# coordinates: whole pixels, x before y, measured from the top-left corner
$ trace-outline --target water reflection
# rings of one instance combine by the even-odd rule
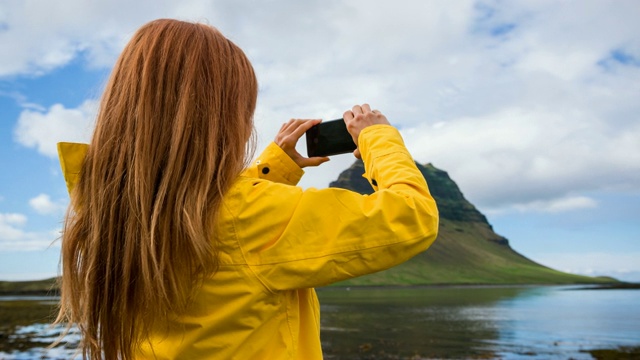
[[[69,359],[74,352],[69,348],[76,345],[66,347],[63,345],[50,351],[44,349],[59,336],[61,328],[53,328],[49,325],[53,320],[57,302],[57,298],[49,297],[0,297],[0,359]],[[78,335],[69,335],[69,341],[78,343]]]
[[[495,353],[486,343],[486,339],[498,339],[500,335],[498,325],[495,320],[501,318],[501,314],[494,308],[496,302],[522,295],[527,289],[525,288],[451,288],[403,289],[354,289],[347,291],[340,289],[326,289],[319,292],[322,314],[323,347],[327,359],[358,358],[441,358],[445,357],[462,358],[495,358]]]
[[[636,305],[640,299],[640,291],[582,291],[553,287],[476,287],[445,288],[379,289],[325,289],[319,292],[322,308],[322,333],[323,347],[327,359],[408,359],[441,358],[568,359],[592,359],[584,350],[596,348],[614,348],[621,345],[638,345],[640,341],[640,313]]]
[[[637,306],[640,294],[637,290],[585,291],[572,288],[559,289],[539,288],[531,291],[538,297],[518,297],[497,303],[495,307],[505,313],[510,320],[510,324],[500,323],[500,336],[494,343],[494,348],[499,349],[498,354],[508,357],[512,354],[534,354],[540,358],[592,358],[586,354],[586,350],[600,348],[614,348],[620,346],[638,346],[640,342],[640,310]]]
[[[478,359],[569,359],[592,359],[591,355],[583,350],[598,348],[615,348],[619,346],[639,346],[640,340],[640,290],[576,290],[572,288],[546,287],[432,287],[428,288],[392,289],[369,288],[337,289],[321,289],[318,293],[321,303],[322,344],[326,359],[429,359],[433,358]],[[0,298],[0,359],[70,359],[80,339],[76,331],[65,337],[68,342],[52,350],[44,350],[62,331],[61,327],[52,328],[48,325],[53,319],[57,299],[53,298]]]

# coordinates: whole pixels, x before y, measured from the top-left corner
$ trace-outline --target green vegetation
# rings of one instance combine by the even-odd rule
[[[536,263],[513,250],[505,238],[495,233],[484,215],[465,199],[455,182],[449,178],[447,173],[429,164],[425,166],[416,164],[429,183],[430,190],[437,202],[441,218],[438,238],[430,249],[401,265],[385,271],[346,281],[337,285],[344,286],[420,285],[449,284],[453,285],[488,284],[502,285],[511,284],[592,284],[617,282],[615,279],[603,277],[599,278],[583,276],[561,272]],[[366,180],[361,176],[364,171],[362,162],[358,161],[345,171],[330,186],[349,189],[363,193],[372,193],[372,189]]]
[[[640,347],[620,347],[616,349],[606,349],[584,350],[580,351],[584,353],[589,353],[594,359],[599,360],[608,360],[631,359],[640,359]]]
[[[14,352],[26,352],[31,350],[48,346],[53,340],[46,339],[41,332],[38,332],[33,329],[26,329],[24,328],[34,324],[41,324],[40,329],[45,330],[46,324],[52,323],[55,318],[57,310],[57,301],[51,299],[38,301],[30,300],[6,300],[0,301],[0,346],[0,359],[2,359],[4,354],[10,354]],[[2,282],[1,284],[6,288],[8,282]],[[41,358],[34,356],[28,358]]]
[[[468,284],[544,284],[611,283],[612,279],[603,279],[564,273],[538,264],[517,253],[504,243],[492,241],[492,230],[482,223],[466,223],[442,219],[438,238],[431,248],[403,264],[385,271],[339,283],[343,286],[380,285]]]
[[[607,277],[589,277],[561,272],[536,263],[513,250],[509,245],[508,240],[494,232],[486,217],[467,201],[454,181],[443,171],[436,168],[430,164],[424,165],[416,164],[427,180],[432,194],[437,202],[440,214],[440,226],[438,238],[430,249],[397,267],[381,272],[336,284],[340,286],[429,285],[476,285],[480,284],[495,285],[518,284],[604,284],[619,283],[615,279]],[[16,282],[0,282],[0,294],[43,295],[57,293],[56,278],[38,281]],[[357,161],[341,174],[337,180],[329,186],[345,188],[365,194],[371,194],[373,190],[367,181],[361,176],[365,172],[362,161]]]
[[[57,284],[57,278],[51,278],[49,279],[34,281],[20,281],[16,282],[10,281],[0,281],[0,295],[57,295],[58,291]]]

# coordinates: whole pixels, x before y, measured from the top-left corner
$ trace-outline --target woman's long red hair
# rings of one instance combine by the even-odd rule
[[[183,312],[203,276],[209,276],[217,270],[217,256],[213,228],[223,196],[246,164],[248,144],[252,144],[253,116],[257,94],[257,83],[251,64],[241,50],[214,28],[206,25],[163,19],[148,23],[137,31],[119,58],[104,92],[97,118],[96,127],[64,225],[62,240],[61,304],[57,322],[77,325],[83,337],[80,349],[85,359],[131,359],[148,332],[168,317]]]

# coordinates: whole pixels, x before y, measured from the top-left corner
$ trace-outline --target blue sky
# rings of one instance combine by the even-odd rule
[[[8,0],[0,4],[0,119],[0,280],[36,279],[54,276],[58,273],[59,233],[68,198],[55,153],[56,141],[89,141],[94,116],[103,85],[118,54],[133,32],[148,20],[163,17],[206,22],[218,28],[247,52],[257,71],[260,87],[256,123],[261,147],[273,138],[281,123],[291,118],[336,118],[355,103],[370,102],[399,127],[412,154],[421,163],[430,162],[449,173],[470,201],[486,214],[496,231],[509,239],[514,249],[540,263],[575,273],[611,276],[640,282],[640,38],[640,3],[633,1],[386,1],[279,1],[260,3],[241,1],[113,1],[100,3],[70,0],[52,2]],[[350,155],[341,155],[317,169],[308,169],[301,186],[324,187],[354,160]]]

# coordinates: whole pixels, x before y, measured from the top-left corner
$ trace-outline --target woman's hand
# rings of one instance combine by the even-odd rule
[[[296,151],[296,145],[301,136],[309,129],[313,126],[321,122],[321,120],[314,120],[292,119],[288,122],[283,124],[275,138],[274,142],[301,168],[309,166],[317,166],[329,160],[329,157],[316,157],[306,158]]]
[[[390,124],[386,117],[378,110],[372,110],[368,104],[361,105],[355,105],[352,109],[345,112],[343,116],[347,129],[351,135],[355,144],[358,145],[358,138],[361,131],[365,128],[369,126],[381,124],[390,125]],[[358,148],[354,152],[354,156],[360,160],[361,156]]]

